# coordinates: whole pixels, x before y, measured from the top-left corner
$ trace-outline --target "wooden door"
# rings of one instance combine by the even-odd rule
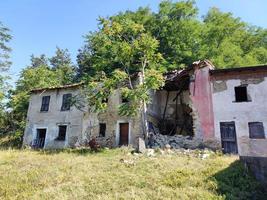
[[[238,152],[236,136],[235,122],[222,122],[220,123],[221,139],[223,151],[225,153],[237,154]]]
[[[119,145],[128,145],[129,137],[129,123],[121,123],[119,124],[120,126],[120,136]]]

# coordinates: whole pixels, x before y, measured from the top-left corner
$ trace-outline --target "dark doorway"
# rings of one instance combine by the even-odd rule
[[[129,123],[121,123],[119,124],[120,126],[120,130],[119,130],[120,132],[119,145],[128,145],[129,135]]]
[[[237,154],[238,152],[237,146],[236,135],[235,122],[220,122],[221,141],[222,143],[223,152],[226,153]]]
[[[45,143],[46,133],[46,129],[37,129],[37,133],[36,142],[35,144],[36,148],[43,148]]]

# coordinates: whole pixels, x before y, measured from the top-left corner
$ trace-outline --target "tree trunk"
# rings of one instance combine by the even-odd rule
[[[143,101],[142,117],[143,131],[145,141],[148,137],[148,128],[147,113],[147,105],[145,101]],[[141,84],[144,84],[145,78],[145,68],[146,62],[145,60],[143,64],[142,62],[142,71]]]

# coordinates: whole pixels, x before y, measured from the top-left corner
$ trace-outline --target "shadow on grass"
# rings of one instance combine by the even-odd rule
[[[262,185],[253,177],[251,173],[246,170],[243,163],[242,162],[238,160],[233,163],[227,168],[215,174],[212,178],[213,180],[214,178],[217,183],[217,192],[225,197],[226,200],[254,200],[258,199],[262,200],[267,199],[267,195],[264,191]]]

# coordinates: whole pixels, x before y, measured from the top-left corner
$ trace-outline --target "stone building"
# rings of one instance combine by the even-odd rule
[[[70,101],[71,97],[80,96],[80,89],[83,84],[76,84],[59,87],[55,87],[38,89],[32,90],[30,100],[28,111],[26,128],[25,130],[23,143],[38,148],[58,148],[73,147],[76,145],[81,145],[94,137],[97,138],[99,143],[103,146],[115,147],[121,145],[126,145],[130,144],[136,147],[138,138],[142,134],[141,127],[140,118],[137,114],[136,118],[122,117],[118,115],[117,107],[122,101],[120,95],[116,90],[114,93],[108,100],[108,107],[106,112],[99,114],[93,113],[89,113],[86,107],[79,109],[75,106],[71,106]]]
[[[238,153],[242,161],[245,162],[247,167],[254,173],[255,177],[267,186],[267,142],[266,138],[267,116],[267,66],[255,66],[253,67],[248,67],[214,70],[210,71],[212,90],[212,96],[214,119],[214,134],[217,139],[221,141],[223,151],[227,153]]]
[[[267,95],[265,91],[267,87],[267,66],[248,67],[225,69],[215,69],[211,62],[206,60],[196,62],[184,70],[168,72],[164,75],[166,82],[164,87],[158,91],[151,91],[151,100],[146,113],[150,136],[158,138],[163,134],[165,139],[158,142],[154,140],[154,145],[161,147],[168,144],[175,148],[183,147],[194,148],[206,146],[222,148],[225,153],[238,153],[242,156],[267,156],[267,150],[266,134],[264,130],[267,125]],[[79,96],[81,84],[51,88],[45,88],[33,90],[31,95],[26,127],[24,137],[24,144],[34,145],[40,148],[55,148],[72,147],[78,144],[82,144],[94,137],[103,146],[115,147],[122,145],[131,145],[135,147],[139,145],[139,138],[144,139],[143,125],[140,114],[133,118],[119,116],[117,109],[118,105],[123,101],[117,90],[108,98],[108,110],[103,113],[89,113],[87,108],[79,109],[77,107],[68,105],[68,98],[75,96]],[[146,138],[146,143],[149,143],[149,138]]]

